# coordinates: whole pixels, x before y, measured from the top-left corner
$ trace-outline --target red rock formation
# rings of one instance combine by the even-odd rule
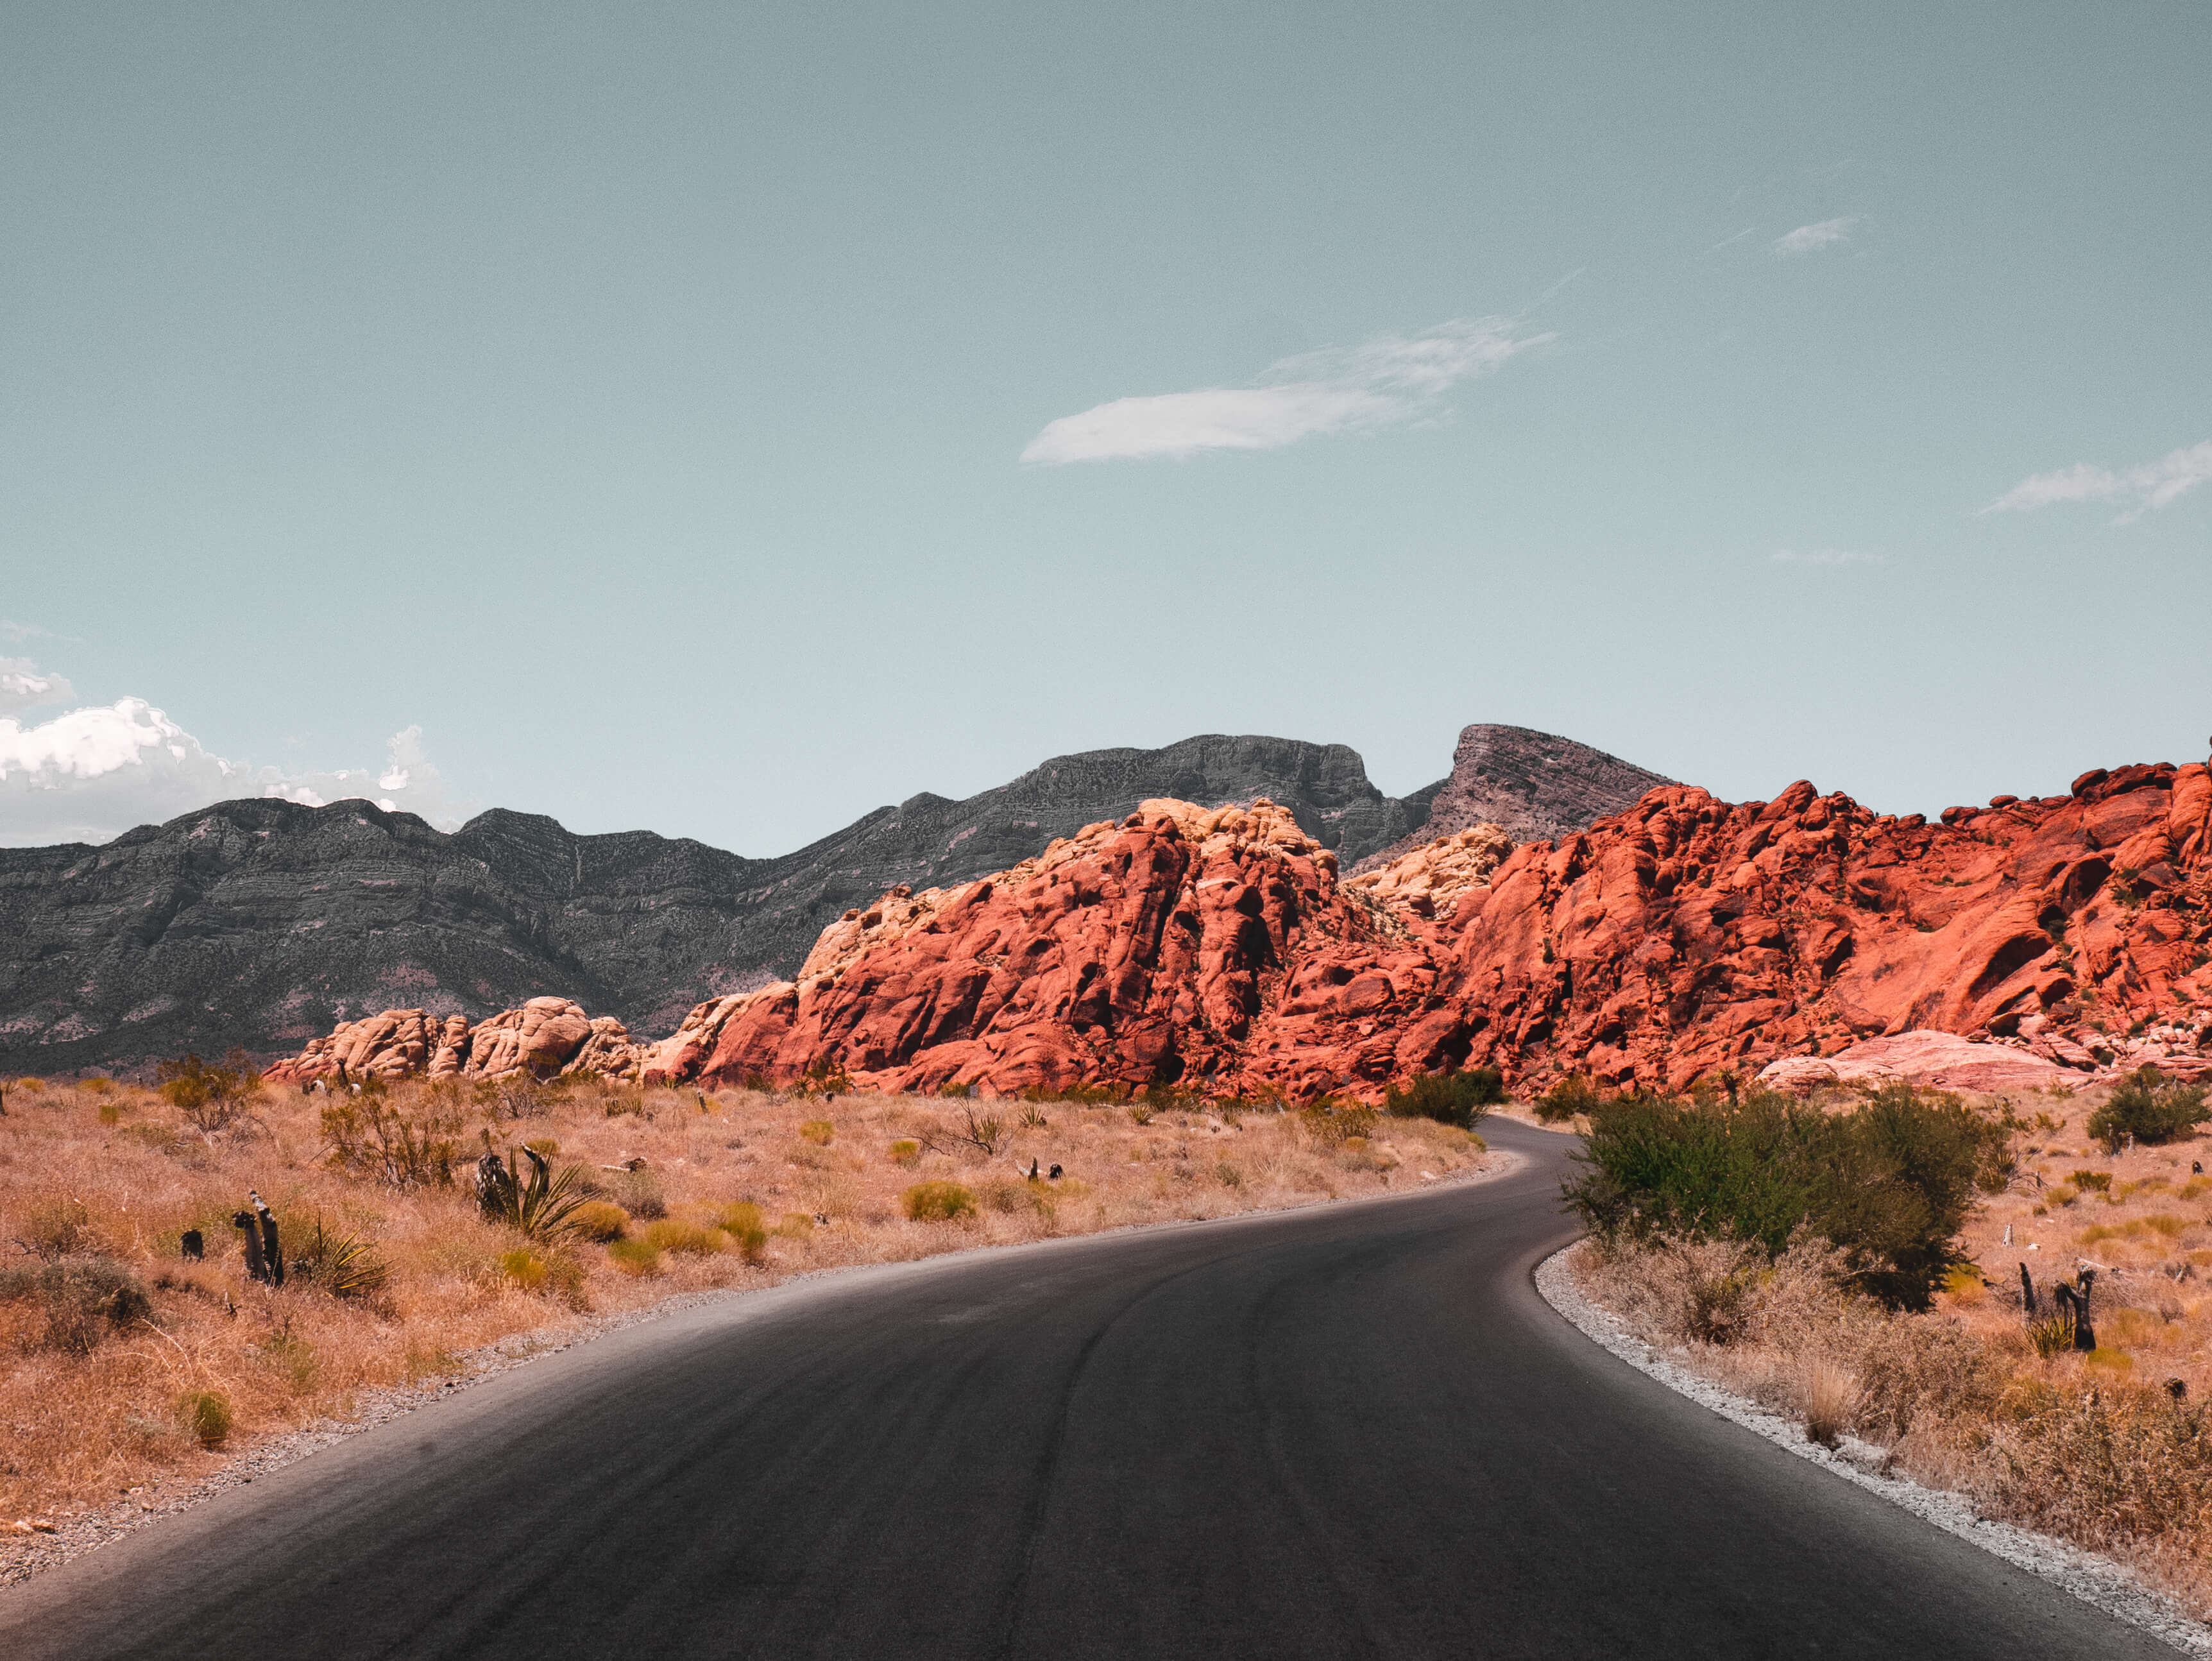
[[[1308,1094],[1351,1075],[1376,1080],[1445,1064],[1461,1023],[1434,995],[1438,966],[1429,945],[1389,910],[1337,884],[1334,856],[1300,832],[1288,813],[1263,800],[1247,810],[1150,800],[1121,824],[1095,824],[1013,870],[955,890],[891,895],[828,931],[798,981],[698,1007],[647,1069],[647,1079],[789,1079],[818,1062],[842,1067],[860,1081],[890,1090],[978,1084],[992,1093],[1103,1080],[1138,1083],[1188,1079],[1225,1092],[1270,1086]]]
[[[572,1070],[635,1078],[649,1052],[630,1043],[625,1026],[611,1017],[592,1018],[568,1000],[541,996],[472,1026],[461,1016],[432,1017],[419,1009],[392,1010],[337,1026],[331,1035],[310,1042],[301,1055],[270,1066],[264,1077],[294,1083],[345,1073],[348,1076],[499,1078],[527,1072],[543,1077]]]
[[[1729,806],[1692,788],[1655,789],[1632,811],[1554,846],[1524,847],[1498,869],[1480,907],[1461,909],[1452,995],[1476,1029],[1472,1053],[1516,1072],[1577,1066],[1606,1083],[1681,1086],[1704,1074],[1914,1028],[2024,1038],[2054,1059],[2069,1059],[2056,1040],[2117,1056],[2116,1038],[2136,1021],[2212,1003],[2204,969],[2212,891],[2212,779],[2205,767],[2158,765],[2086,774],[2069,796],[1947,812],[1942,825],[1880,816],[1802,782],[1770,803]]]
[[[1011,871],[954,889],[892,892],[825,930],[798,981],[698,1006],[643,1066],[648,1080],[785,1081],[825,1066],[883,1089],[977,1084],[991,1093],[1080,1081],[1182,1080],[1218,1092],[1350,1090],[1372,1097],[1389,1080],[1452,1063],[1494,1063],[1526,1088],[1573,1069],[1609,1086],[1666,1087],[1919,1031],[1947,1031],[2076,1069],[2151,1061],[2197,1072],[2212,1025],[2212,772],[2160,764],[2086,774],[2069,796],[1948,811],[1941,824],[1878,815],[1800,782],[1771,802],[1728,805],[1694,788],[1667,786],[1582,834],[1518,848],[1479,880],[1495,851],[1480,839],[1416,850],[1368,882],[1339,884],[1334,861],[1272,804],[1206,812],[1182,802],[1151,801],[1122,824],[1094,825]],[[433,1070],[462,1052],[436,1025],[398,1012],[389,1033],[348,1043]],[[309,1049],[332,1068],[343,1033]]]

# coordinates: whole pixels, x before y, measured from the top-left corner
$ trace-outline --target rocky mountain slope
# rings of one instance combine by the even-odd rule
[[[1510,727],[1477,723],[1462,730],[1450,776],[1430,790],[1429,816],[1398,840],[1356,861],[1358,869],[1376,869],[1433,838],[1480,825],[1495,826],[1517,843],[1554,839],[1583,829],[1601,818],[1624,811],[1653,788],[1674,782],[1574,740]]]
[[[1017,864],[1094,821],[1123,818],[1146,799],[1172,796],[1209,806],[1271,797],[1314,843],[1352,863],[1417,831],[1450,779],[1400,800],[1382,795],[1352,749],[1271,738],[1206,735],[1157,750],[1115,749],[1057,757],[1006,785],[958,802],[923,794],[782,858],[759,860],[644,831],[580,837],[545,817],[494,809],[450,836],[357,800],[312,809],[268,799],[224,803],[94,846],[0,850],[0,1068],[32,1073],[133,1065],[187,1050],[285,1051],[342,1022],[398,1005],[473,1021],[541,996],[563,997],[644,1033],[669,1031],[695,1004],[794,975],[826,925],[901,884],[917,890],[959,883]],[[1565,742],[1516,729],[1468,728],[1492,734],[1484,753],[1492,760]],[[1547,812],[1558,812],[1557,777],[1545,775]]]
[[[1729,805],[1697,788],[1666,786],[1584,833],[1520,847],[1449,909],[1411,903],[1431,885],[1401,877],[1366,891],[1337,881],[1335,861],[1279,812],[1212,813],[1157,800],[996,877],[937,894],[892,895],[824,940],[796,983],[701,1005],[647,1069],[669,1081],[787,1079],[825,1065],[889,1088],[977,1085],[993,1092],[1095,1081],[1187,1080],[1218,1091],[1360,1092],[1439,1066],[1493,1063],[1527,1086],[1574,1069],[1606,1086],[1675,1088],[1880,1035],[1930,1030],[2008,1043],[2064,1065],[2159,1058],[2200,1072],[2212,1007],[2212,776],[2205,766],[2143,765],[2084,775],[2067,797],[1951,810],[1942,824],[1880,815],[1801,782],[1771,801]]]

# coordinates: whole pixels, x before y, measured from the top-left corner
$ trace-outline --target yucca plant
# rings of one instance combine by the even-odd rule
[[[384,1288],[390,1278],[390,1268],[375,1255],[373,1244],[355,1232],[337,1232],[329,1228],[319,1212],[292,1266],[295,1275],[343,1299],[367,1299]]]
[[[571,1165],[555,1175],[545,1156],[526,1145],[520,1152],[530,1168],[524,1175],[511,1148],[506,1159],[490,1148],[489,1134],[485,1132],[486,1153],[477,1163],[477,1190],[480,1207],[486,1217],[513,1228],[528,1240],[547,1242],[563,1238],[579,1227],[577,1214],[592,1197],[582,1167]]]

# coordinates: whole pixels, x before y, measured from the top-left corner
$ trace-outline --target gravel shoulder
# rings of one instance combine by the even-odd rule
[[[1796,1456],[1894,1505],[2192,1656],[2212,1658],[2212,1629],[2191,1619],[2122,1565],[2059,1540],[1980,1517],[1965,1495],[1927,1488],[1888,1472],[1885,1451],[1847,1434],[1833,1451],[1809,1439],[1800,1423],[1769,1411],[1699,1374],[1632,1330],[1628,1323],[1583,1294],[1570,1265],[1572,1245],[1547,1258],[1535,1270],[1536,1287],[1550,1306],[1592,1340],[1636,1370]]]

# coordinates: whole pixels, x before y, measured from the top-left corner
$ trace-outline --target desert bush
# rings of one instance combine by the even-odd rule
[[[811,1065],[793,1085],[796,1093],[807,1099],[833,1100],[841,1094],[850,1094],[854,1087],[843,1065],[825,1056]]]
[[[1826,1359],[1815,1358],[1807,1365],[1801,1387],[1802,1407],[1808,1439],[1829,1448],[1837,1447],[1844,1431],[1851,1427],[1861,1393],[1857,1381],[1843,1367]]]
[[[1856,1420],[1861,1427],[1895,1439],[1905,1435],[1923,1420],[1949,1420],[1983,1415],[1993,1410],[2005,1384],[2008,1372],[1998,1357],[1969,1331],[1930,1317],[1893,1316],[1869,1328],[1859,1358],[1860,1394]]]
[[[459,1115],[433,1104],[412,1117],[391,1104],[381,1091],[364,1091],[360,1096],[344,1095],[321,1110],[320,1123],[331,1163],[337,1169],[403,1190],[427,1186],[450,1186],[460,1147]]]
[[[2157,1067],[2146,1065],[2122,1080],[2087,1121],[2087,1133],[2103,1144],[2108,1153],[2118,1153],[2127,1137],[2145,1144],[2170,1142],[2188,1135],[2212,1116],[2212,1108],[2207,1105],[2208,1086],[2167,1080]]]
[[[1552,1088],[1531,1104],[1540,1120],[1547,1123],[1564,1123],[1581,1115],[1594,1115],[1607,1101],[1585,1077],[1575,1073],[1558,1081]]]
[[[988,1158],[995,1157],[1002,1146],[1006,1133],[1004,1123],[994,1115],[980,1115],[971,1107],[964,1110],[963,1129],[957,1134],[959,1140],[975,1147]]]
[[[1326,1147],[1336,1147],[1353,1139],[1371,1138],[1379,1122],[1376,1111],[1358,1103],[1323,1097],[1301,1110],[1299,1118],[1307,1134]]]
[[[759,1205],[750,1202],[738,1202],[723,1206],[715,1215],[716,1225],[735,1242],[744,1262],[756,1265],[764,1261],[768,1233]]]
[[[528,1248],[517,1248],[501,1254],[497,1260],[500,1275],[509,1283],[526,1292],[536,1292],[546,1281],[550,1272],[544,1260]]]
[[[78,1354],[90,1354],[107,1332],[151,1315],[152,1302],[129,1267],[104,1255],[60,1256],[29,1269],[0,1270],[0,1302],[34,1300],[42,1306],[45,1327],[34,1342],[38,1348]]]
[[[919,1221],[951,1221],[976,1212],[976,1197],[969,1189],[957,1183],[940,1180],[918,1183],[906,1189],[901,1196],[902,1209],[909,1220]]]
[[[822,1119],[804,1121],[798,1128],[798,1133],[801,1140],[818,1147],[828,1147],[835,1136],[835,1126],[831,1121]]]
[[[921,1149],[920,1141],[910,1139],[898,1139],[889,1145],[888,1156],[893,1164],[911,1168],[919,1163]]]
[[[1417,1079],[1402,1090],[1394,1083],[1386,1092],[1384,1112],[1396,1117],[1420,1117],[1469,1129],[1494,1105],[1506,1100],[1502,1075],[1497,1068],[1484,1066],[1471,1071],[1431,1074]]]
[[[1607,1239],[1671,1234],[1749,1242],[1773,1257],[1804,1225],[1842,1249],[1855,1283],[1893,1306],[1926,1308],[1936,1278],[1958,1260],[1954,1244],[1979,1174],[2002,1155],[2005,1133],[1996,1122],[1964,1106],[1955,1097],[1928,1095],[1897,1085],[1876,1092],[1851,1111],[1832,1116],[1773,1092],[1754,1092],[1736,1104],[1629,1097],[1604,1104],[1595,1113],[1580,1159],[1585,1173],[1565,1185],[1565,1196],[1595,1233]]]
[[[640,1237],[615,1241],[606,1247],[606,1256],[611,1264],[623,1272],[636,1278],[657,1274],[661,1270],[660,1252],[648,1241]]]
[[[1151,1125],[1157,1111],[1152,1104],[1141,1101],[1130,1104],[1127,1109],[1127,1114],[1133,1124],[1141,1127]]]
[[[1224,1186],[1232,1189],[1241,1188],[1245,1181],[1242,1169],[1232,1162],[1224,1160],[1218,1163],[1215,1167],[1216,1178]]]
[[[632,1217],[651,1221],[667,1216],[667,1204],[659,1180],[651,1171],[641,1170],[603,1174],[593,1184],[626,1210]]]
[[[17,1243],[36,1257],[51,1261],[82,1252],[91,1246],[93,1232],[88,1209],[74,1197],[51,1200],[33,1206],[26,1212]]]
[[[161,1093],[204,1135],[228,1129],[262,1088],[261,1076],[252,1069],[242,1050],[233,1049],[221,1067],[204,1062],[197,1054],[190,1053],[181,1059],[158,1062],[156,1072]]]
[[[202,1448],[211,1451],[221,1449],[228,1440],[233,1424],[233,1413],[227,1396],[215,1390],[182,1392],[176,1403],[177,1415],[187,1435]]]
[[[390,1268],[376,1255],[373,1244],[354,1231],[341,1232],[331,1229],[319,1212],[299,1246],[291,1267],[295,1277],[342,1299],[366,1299],[383,1290],[390,1280]]]
[[[719,1228],[674,1219],[665,1219],[648,1224],[641,1238],[656,1250],[678,1256],[710,1256],[726,1250],[727,1236]]]
[[[623,1238],[629,1220],[629,1214],[620,1205],[606,1201],[591,1201],[579,1207],[570,1218],[571,1232],[582,1239],[602,1244]]]

